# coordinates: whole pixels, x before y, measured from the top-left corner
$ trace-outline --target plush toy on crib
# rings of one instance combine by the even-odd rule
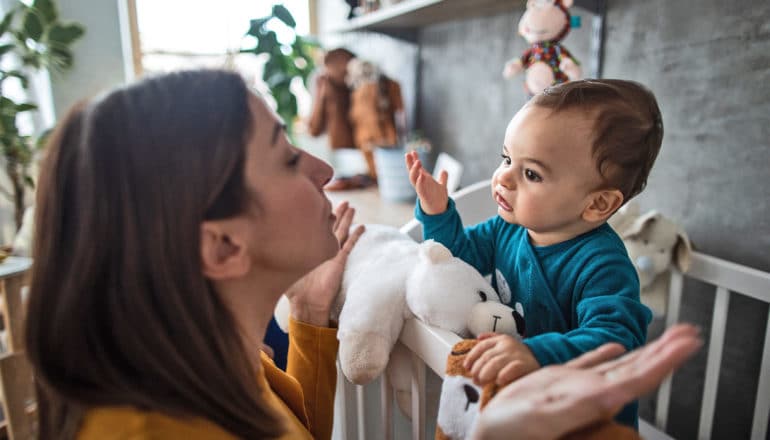
[[[518,29],[520,34],[526,39],[530,46],[522,55],[507,62],[503,72],[504,77],[510,78],[525,70],[526,76],[524,88],[531,97],[549,86],[581,78],[582,74],[579,63],[561,43],[568,33],[572,24],[572,17],[567,9],[573,5],[573,0],[528,0],[525,12],[520,20]]]
[[[480,328],[514,332],[517,324],[513,317],[502,319],[494,307],[486,312],[478,308],[501,303],[498,295],[488,282],[471,266],[454,256],[442,245],[431,240],[419,244],[396,228],[380,225],[367,225],[366,230],[348,257],[341,290],[331,317],[338,321],[339,359],[343,373],[353,383],[366,384],[383,373],[406,319],[415,317],[426,323],[466,337],[471,336],[467,326],[470,315]],[[284,297],[276,310],[276,319],[281,327],[285,329],[288,315],[287,302]]]
[[[642,301],[652,309],[655,317],[660,317],[665,314],[670,268],[674,265],[682,272],[687,271],[690,265],[691,243],[685,231],[678,225],[655,210],[640,214],[638,204],[628,203],[609,219],[610,225],[618,232],[639,275]]]

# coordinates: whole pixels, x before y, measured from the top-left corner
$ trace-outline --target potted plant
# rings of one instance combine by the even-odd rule
[[[29,78],[32,73],[41,69],[57,72],[62,71],[72,66],[73,56],[70,46],[84,34],[83,26],[73,23],[63,23],[59,21],[58,12],[53,0],[34,0],[31,5],[18,2],[6,13],[0,22],[0,145],[6,173],[12,189],[0,187],[0,191],[14,204],[14,217],[17,230],[21,226],[25,205],[26,190],[34,188],[34,182],[30,171],[37,151],[44,142],[47,129],[42,135],[34,136],[20,130],[18,116],[37,109],[36,104],[28,101],[20,102],[14,98],[9,86],[11,81],[17,81],[26,93],[29,89]]]
[[[315,64],[312,56],[313,49],[318,47],[318,43],[309,37],[304,37],[296,33],[296,23],[290,12],[282,5],[273,5],[271,15],[251,20],[247,34],[256,38],[257,42],[256,46],[246,49],[242,49],[240,53],[252,53],[256,55],[267,54],[267,59],[265,63],[262,77],[276,102],[276,111],[283,119],[287,126],[287,134],[292,135],[292,127],[298,113],[297,100],[290,88],[292,81],[296,78],[300,78],[305,86],[308,87],[308,79],[315,68]],[[270,26],[277,21],[282,23],[290,30],[292,41],[288,42],[279,41],[278,36]]]

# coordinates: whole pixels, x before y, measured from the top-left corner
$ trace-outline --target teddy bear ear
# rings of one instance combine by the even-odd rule
[[[625,239],[633,237],[639,234],[648,226],[654,222],[660,219],[661,216],[659,212],[652,210],[635,219],[634,221],[630,223],[626,229],[622,233],[621,238]]]
[[[692,246],[688,236],[685,231],[680,228],[677,232],[677,242],[675,246],[675,251],[674,256],[677,267],[681,272],[685,272],[689,270],[691,260]]]
[[[422,257],[435,264],[452,259],[453,257],[450,251],[443,245],[433,240],[427,240],[420,244],[420,253]]]
[[[560,0],[561,4],[566,8],[569,8],[573,6],[573,0]]]

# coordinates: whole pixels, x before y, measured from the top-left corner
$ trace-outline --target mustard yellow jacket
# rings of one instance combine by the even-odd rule
[[[265,392],[263,398],[285,415],[288,421],[289,431],[281,438],[290,439],[330,439],[332,431],[336,370],[335,362],[338,345],[336,329],[317,327],[290,320],[289,327],[290,340],[286,373],[281,370],[262,352],[262,368],[256,378]],[[179,419],[157,412],[143,411],[130,407],[98,407],[87,411],[78,434],[78,440],[143,439],[182,439],[187,440],[210,439],[234,439],[233,435],[210,421],[203,419]]]

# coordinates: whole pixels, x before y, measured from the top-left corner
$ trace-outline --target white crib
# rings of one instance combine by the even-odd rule
[[[691,278],[715,286],[715,301],[709,339],[704,390],[701,402],[698,439],[709,439],[711,435],[730,295],[742,294],[770,304],[770,274],[703,254],[694,251],[690,270],[684,274],[674,271],[671,280],[666,327],[679,321],[684,277]],[[430,377],[443,377],[446,359],[452,345],[459,340],[458,336],[415,320],[406,321],[399,340],[412,354],[412,403],[411,438],[416,439],[432,438],[435,421],[436,402],[427,402],[426,391],[436,387],[438,382]],[[365,387],[352,385],[340,374],[335,423],[335,437],[343,440],[356,439],[389,439],[408,437],[409,427],[404,426],[407,422],[394,410],[392,391],[384,377],[376,383]],[[768,316],[751,432],[751,440],[764,440],[767,434],[770,409],[770,316]],[[477,223],[495,214],[496,209],[489,192],[489,182],[484,180],[452,194],[465,225]],[[640,434],[647,439],[671,439],[665,432],[667,422],[671,390],[671,377],[658,388],[655,421],[640,420]],[[422,241],[421,224],[413,220],[400,229],[417,241]]]

